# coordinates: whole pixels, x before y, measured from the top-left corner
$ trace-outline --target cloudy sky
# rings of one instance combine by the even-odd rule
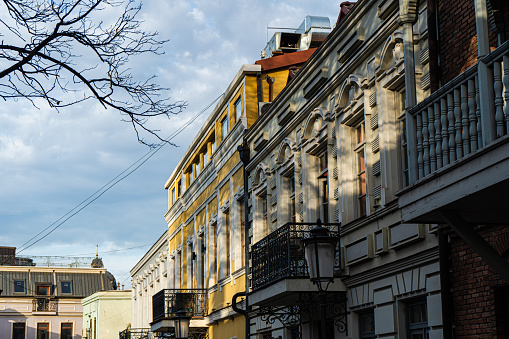
[[[138,143],[131,126],[123,121],[118,112],[106,110],[91,102],[56,111],[41,103],[38,110],[26,101],[5,101],[0,104],[0,245],[20,247],[31,238],[55,222],[150,151],[148,147]],[[242,64],[251,64],[258,60],[267,40],[267,26],[286,27],[298,27],[306,15],[328,16],[333,26],[339,11],[339,2],[329,0],[319,1],[256,1],[232,0],[214,1],[146,0],[140,15],[144,29],[159,32],[161,38],[170,40],[164,47],[165,55],[134,59],[130,66],[134,74],[142,77],[157,74],[160,85],[171,88],[171,99],[187,101],[189,105],[184,112],[168,121],[160,119],[152,122],[164,137],[169,135],[213,101],[224,91]],[[211,111],[212,107],[172,141],[179,147],[165,146],[138,169],[43,239],[20,254],[25,255],[71,256],[94,255],[96,244],[107,268],[122,282],[129,286],[129,271],[167,228],[163,215],[167,210],[167,192],[162,187],[202,123]],[[0,12],[6,11],[2,2]],[[270,38],[274,31],[269,31]]]

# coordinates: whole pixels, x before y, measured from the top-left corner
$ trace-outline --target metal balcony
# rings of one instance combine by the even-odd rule
[[[252,264],[252,292],[250,296],[250,303],[254,305],[262,305],[267,304],[290,305],[297,292],[315,291],[316,289],[309,280],[308,268],[304,251],[303,240],[310,236],[310,230],[316,227],[316,223],[286,223],[261,240],[253,245],[251,250]],[[336,251],[335,274],[338,278],[341,272],[340,257],[339,224],[321,224],[330,230],[331,235],[337,237]],[[344,290],[344,285],[337,279],[335,284],[331,285],[331,291]]]
[[[173,325],[173,321],[171,319],[177,312],[183,310],[187,312],[187,315],[195,319],[204,318],[208,313],[208,295],[206,289],[163,289],[153,296],[153,321],[151,324],[151,332],[168,332]]]
[[[33,299],[33,312],[57,312],[57,300],[53,298],[42,297]]]
[[[119,339],[152,339],[156,338],[149,328],[128,328],[118,333],[120,334],[119,335]]]
[[[408,110],[407,123],[410,127],[407,136],[409,148],[409,166],[414,175],[409,186],[397,193],[404,222],[425,223],[441,223],[445,221],[443,211],[452,212],[462,219],[475,224],[506,223],[506,193],[509,187],[509,43],[506,42],[486,56],[479,59],[478,63],[442,87],[420,103]]]

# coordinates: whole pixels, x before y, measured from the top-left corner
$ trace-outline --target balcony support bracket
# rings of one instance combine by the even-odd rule
[[[500,255],[497,252],[482,236],[473,229],[471,225],[466,222],[458,213],[452,211],[440,210],[439,213],[441,216],[449,225],[458,236],[466,243],[490,266],[497,272],[502,279],[509,283],[509,263]]]

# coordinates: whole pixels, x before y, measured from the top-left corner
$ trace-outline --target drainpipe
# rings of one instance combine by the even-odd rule
[[[248,130],[244,130],[243,144],[237,147],[243,167],[244,189],[244,222],[245,220],[244,229],[244,247],[245,281],[245,291],[237,293],[232,297],[232,309],[236,312],[245,316],[245,339],[250,339],[250,323],[249,312],[250,308],[248,300],[249,285],[249,281],[248,277],[250,272],[249,269],[249,248],[248,244],[249,240],[248,219],[249,212],[248,211],[248,179],[246,167],[250,160],[249,147],[245,135]],[[245,310],[239,309],[237,306],[237,299],[242,296],[245,296]]]
[[[440,76],[438,42],[438,30],[437,19],[436,4],[436,0],[427,0],[427,16],[428,38],[429,57],[430,79],[430,89],[431,93],[435,92],[440,86]]]
[[[443,338],[447,339],[451,339],[453,338],[452,334],[453,302],[451,290],[450,275],[449,245],[448,240],[448,235],[444,234],[439,228],[438,233],[439,259],[441,292],[442,314],[443,334]]]

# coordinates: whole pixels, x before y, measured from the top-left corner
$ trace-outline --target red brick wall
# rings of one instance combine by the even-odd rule
[[[447,227],[441,230],[448,232],[450,239],[451,281],[454,313],[453,317],[455,338],[497,338],[497,324],[495,314],[495,307],[494,286],[506,284],[477,254],[454,233],[450,232]],[[509,227],[478,227],[477,230],[499,253],[503,253],[509,249]]]
[[[474,1],[460,0],[437,0],[437,16],[440,63],[441,81],[443,86],[445,84],[477,62],[477,41],[475,19]],[[495,47],[498,43],[495,35],[490,29],[490,46]]]

